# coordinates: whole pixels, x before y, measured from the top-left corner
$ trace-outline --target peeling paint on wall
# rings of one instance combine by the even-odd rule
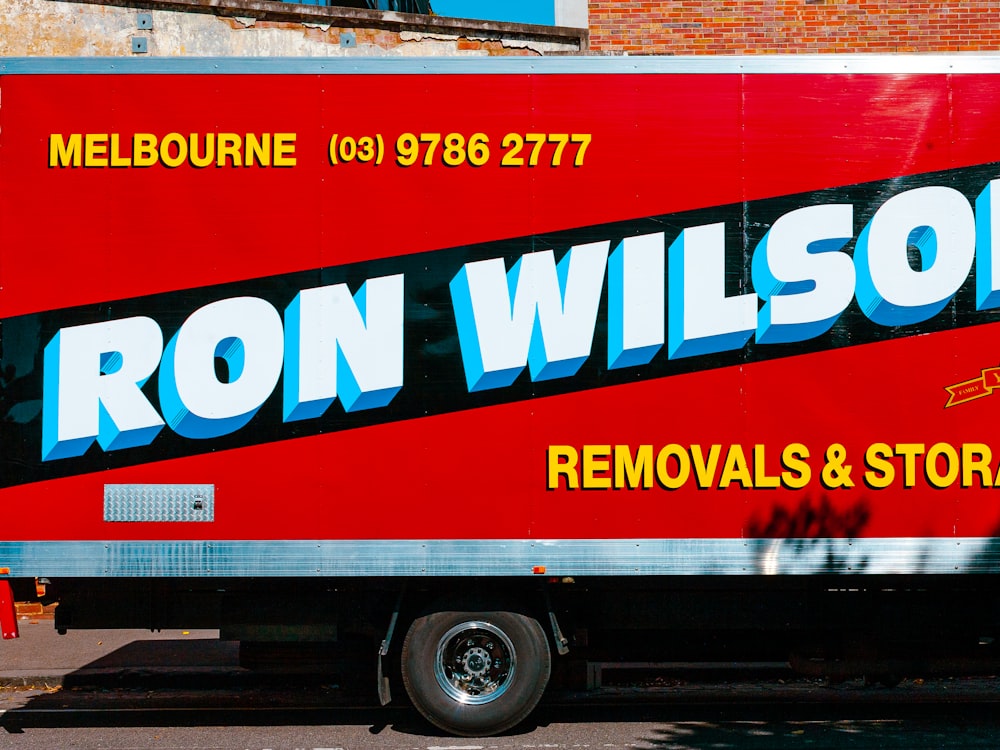
[[[567,52],[567,46],[556,43],[518,39],[507,39],[500,37],[464,37],[434,33],[403,31],[398,36],[404,42],[421,42],[425,43],[433,41],[460,43],[474,43],[500,45],[505,48],[513,50],[521,50],[539,55],[558,53],[563,53]]]

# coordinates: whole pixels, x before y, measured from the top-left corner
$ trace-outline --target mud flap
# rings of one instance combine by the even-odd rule
[[[3,639],[13,639],[19,637],[14,598],[10,583],[6,580],[0,580],[0,627]]]
[[[391,701],[391,692],[389,679],[384,670],[384,660],[388,656],[395,628],[398,620],[405,588],[400,592],[391,616],[385,639],[381,643],[378,659],[378,692],[381,706],[388,705]]]

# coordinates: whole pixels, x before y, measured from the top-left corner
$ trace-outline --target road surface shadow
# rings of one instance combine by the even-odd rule
[[[508,734],[517,736],[542,734],[561,724],[653,724],[639,740],[652,748],[718,747],[761,748],[804,747],[1000,747],[1000,680],[988,677],[904,681],[896,688],[872,687],[854,680],[833,687],[813,679],[669,680],[669,684],[612,686],[593,691],[552,690],[528,721]],[[307,654],[262,670],[240,668],[237,649],[230,643],[159,640],[132,642],[67,675],[58,690],[4,690],[0,696],[0,729],[11,734],[42,728],[261,726],[367,726],[372,733],[441,738],[442,733],[424,721],[408,703],[401,684],[393,684],[393,703],[384,709],[378,705],[374,654],[366,654],[364,664],[353,658],[340,666],[310,661]]]

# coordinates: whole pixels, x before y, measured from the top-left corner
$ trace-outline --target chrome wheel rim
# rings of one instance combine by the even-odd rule
[[[480,705],[494,701],[505,693],[511,685],[516,669],[516,655],[512,642],[504,632],[492,624],[482,621],[470,621],[456,625],[445,633],[438,642],[435,658],[435,676],[439,686],[452,699],[462,704]]]

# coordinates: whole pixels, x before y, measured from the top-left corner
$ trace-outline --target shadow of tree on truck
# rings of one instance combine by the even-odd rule
[[[750,539],[761,540],[756,559],[758,572],[771,574],[780,573],[863,573],[870,563],[864,555],[851,555],[850,545],[843,543],[861,536],[871,517],[870,502],[863,497],[847,507],[837,507],[826,494],[816,498],[806,497],[792,510],[782,506],[773,507],[768,518],[756,513],[747,521],[747,535]]]
[[[995,574],[1000,573],[1000,525],[996,525],[979,549],[972,555],[968,559],[961,567],[962,573],[973,574]]]

